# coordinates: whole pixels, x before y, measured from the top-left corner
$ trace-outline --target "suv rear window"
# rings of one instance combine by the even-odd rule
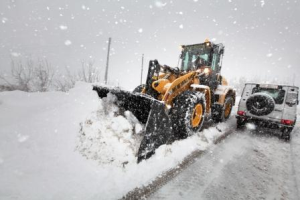
[[[252,94],[262,92],[260,93],[264,93],[270,95],[274,100],[276,104],[282,104],[284,100],[285,94],[285,90],[279,89],[269,88],[265,88],[255,87],[254,89],[253,87]]]
[[[287,94],[286,103],[287,105],[292,106],[296,104],[297,104],[298,98],[298,93],[296,92],[288,92]]]

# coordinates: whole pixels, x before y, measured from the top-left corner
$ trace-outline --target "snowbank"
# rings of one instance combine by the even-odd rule
[[[233,116],[228,123],[219,124],[218,128],[212,127],[184,140],[175,142],[171,145],[162,145],[150,159],[137,164],[135,156],[141,138],[139,134],[143,126],[129,112],[121,113],[113,103],[114,99],[110,96],[106,99],[100,100],[90,84],[82,83],[77,83],[75,88],[68,93],[57,92],[39,93],[26,93],[18,91],[0,93],[0,152],[0,195],[1,199],[100,199],[117,199],[136,187],[147,184],[163,172],[175,166],[194,150],[200,149],[204,150],[211,145],[213,140],[223,134],[225,129],[236,124]]]
[[[113,164],[117,166],[121,166],[129,163],[136,163],[136,155],[142,138],[140,134],[142,126],[132,113],[128,111],[121,113],[118,107],[114,103],[116,99],[114,96],[109,94],[107,98],[100,100],[98,109],[92,113],[84,122],[80,123],[80,132],[77,147],[78,150],[85,158],[97,160],[101,164]]]

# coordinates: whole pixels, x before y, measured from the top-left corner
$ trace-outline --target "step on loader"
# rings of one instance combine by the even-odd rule
[[[117,88],[113,88],[98,86],[94,86],[93,90],[97,91],[100,98],[105,98],[109,92],[117,97],[117,105],[123,109],[131,111],[141,123],[145,123],[145,134],[140,145],[137,157],[138,162],[148,158],[155,153],[155,149],[164,144],[171,144],[173,141],[186,138],[200,130],[205,120],[212,119],[216,122],[222,122],[229,118],[232,108],[235,103],[235,91],[232,87],[228,86],[226,79],[220,73],[222,65],[222,60],[224,52],[224,46],[221,44],[215,44],[207,40],[203,44],[183,45],[180,57],[180,67],[172,68],[166,65],[162,65],[156,60],[150,60],[146,83],[139,86],[132,92],[121,90]]]

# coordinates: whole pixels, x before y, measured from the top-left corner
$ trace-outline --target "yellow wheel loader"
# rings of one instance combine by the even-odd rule
[[[141,123],[145,123],[145,134],[140,145],[137,157],[138,162],[151,156],[160,145],[169,144],[176,140],[185,138],[199,131],[203,125],[204,121],[212,119],[216,122],[222,122],[229,118],[232,108],[235,103],[235,91],[232,87],[228,86],[225,78],[220,74],[224,49],[223,44],[215,44],[207,40],[203,43],[190,45],[182,45],[182,51],[180,57],[180,68],[174,68],[164,65],[160,65],[157,60],[150,61],[146,83],[137,87],[133,92],[126,91],[115,88],[111,88],[99,86],[94,86],[93,90],[97,91],[100,98],[105,98],[109,92],[117,97],[117,105],[123,109],[131,111]]]

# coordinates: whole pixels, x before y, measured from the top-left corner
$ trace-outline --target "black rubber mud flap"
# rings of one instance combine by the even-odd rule
[[[110,88],[99,86],[95,86],[94,85],[93,90],[97,91],[99,97],[102,98],[107,97],[107,94],[110,93],[116,96],[117,100],[116,104],[123,109],[131,111],[140,122],[145,124],[147,121],[151,108],[152,102],[155,100],[149,96],[144,95],[139,93],[134,93],[115,88]]]
[[[138,155],[138,163],[145,159],[147,159],[152,156],[155,152],[155,149],[164,144],[168,144],[173,142],[174,140],[174,134],[172,128],[172,123],[170,118],[166,112],[165,109],[165,104],[161,102],[157,101],[153,101],[151,110],[148,119],[145,130],[145,135],[143,139],[139,148]]]

